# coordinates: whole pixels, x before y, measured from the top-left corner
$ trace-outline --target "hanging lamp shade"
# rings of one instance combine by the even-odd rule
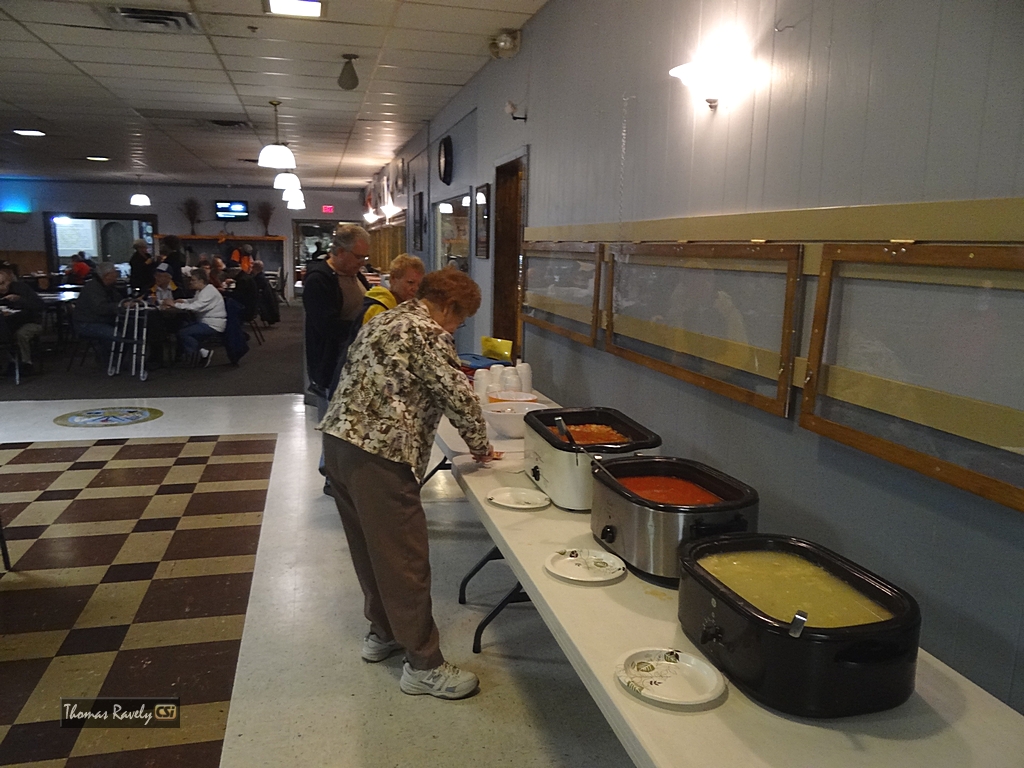
[[[359,80],[354,65],[353,61],[359,57],[355,54],[344,54],[343,57],[346,61],[342,69],[337,82],[340,88],[347,91],[353,90],[357,88],[359,84]]]
[[[305,209],[304,199],[289,200],[286,205],[287,209],[296,210],[301,210]]]
[[[282,198],[286,203],[294,200],[304,200],[304,195],[301,189],[293,188],[283,190]]]
[[[258,166],[283,170],[288,170],[296,168],[295,158],[291,150],[279,141],[278,108],[281,102],[277,101],[269,101],[274,108],[275,142],[264,146],[261,150],[257,162]]]
[[[141,193],[134,193],[130,199],[130,204],[134,206],[146,207],[152,205],[148,195]]]
[[[288,172],[281,172],[276,175],[273,186],[274,189],[284,190],[291,189],[301,189],[301,184],[300,179],[296,174]]]
[[[263,147],[258,157],[258,166],[277,169],[293,169],[297,167],[293,153],[288,147],[281,144],[270,144]]]

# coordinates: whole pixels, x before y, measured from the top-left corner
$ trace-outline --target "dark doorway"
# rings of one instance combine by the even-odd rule
[[[513,340],[513,359],[518,355],[521,344],[519,323],[521,255],[524,222],[525,172],[525,159],[521,157],[496,167],[494,203],[494,245],[492,334],[497,338]]]

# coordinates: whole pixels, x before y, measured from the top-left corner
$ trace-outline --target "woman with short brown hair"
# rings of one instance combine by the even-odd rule
[[[407,655],[399,687],[405,692],[455,700],[472,694],[478,686],[478,677],[447,662],[441,652],[438,630],[432,616],[427,525],[419,494],[439,419],[446,412],[477,460],[486,463],[493,458],[480,405],[459,365],[451,333],[480,306],[480,288],[462,272],[443,270],[425,276],[418,299],[407,301],[364,326],[349,350],[341,380],[319,429],[324,432],[325,467],[349,544],[352,560],[365,599],[363,611],[371,626],[362,647],[363,660],[378,663],[403,647]]]

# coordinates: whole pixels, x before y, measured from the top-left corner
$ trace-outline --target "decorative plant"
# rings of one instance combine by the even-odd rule
[[[183,201],[181,210],[190,224],[190,235],[196,235],[195,225],[201,221],[199,217],[200,213],[200,202],[194,198],[188,198]]]
[[[256,210],[257,217],[264,227],[264,235],[269,237],[269,225],[276,206],[266,200],[258,204]]]

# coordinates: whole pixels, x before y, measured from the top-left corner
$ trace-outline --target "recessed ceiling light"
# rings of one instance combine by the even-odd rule
[[[313,17],[317,18],[321,16],[321,9],[322,3],[317,0],[267,0],[269,8],[269,13],[274,14],[309,17]]]
[[[90,161],[99,162],[105,162],[109,161],[109,157],[99,156],[87,156],[86,159]]]
[[[15,129],[13,132],[18,135],[32,137],[42,137],[46,135],[44,132],[38,130],[20,129]]]

